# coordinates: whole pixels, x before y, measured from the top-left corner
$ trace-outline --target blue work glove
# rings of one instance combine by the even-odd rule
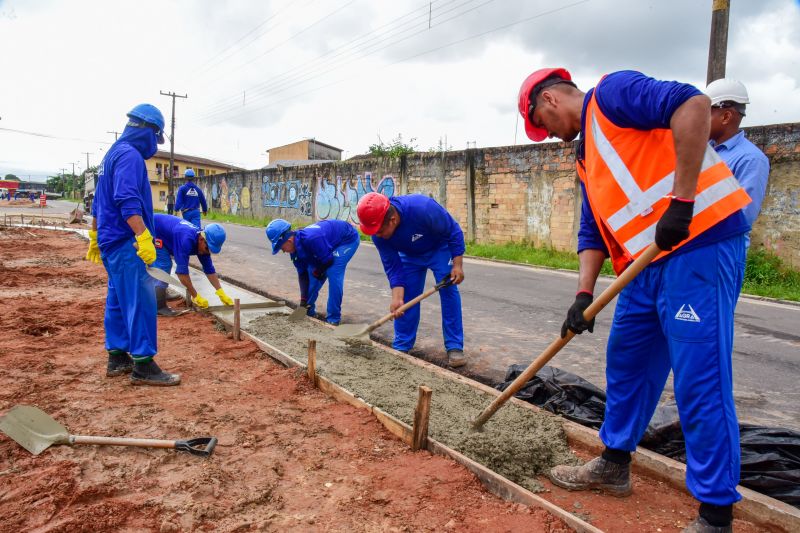
[[[595,321],[594,317],[589,321],[584,320],[584,311],[590,306],[593,301],[593,295],[585,291],[581,291],[576,296],[575,301],[568,310],[567,317],[562,326],[561,331],[561,338],[566,338],[568,329],[576,334],[580,334],[587,330],[592,334]]]
[[[694,201],[680,198],[673,197],[670,201],[669,205],[656,226],[655,238],[655,242],[658,248],[664,251],[670,251],[681,242],[688,238],[690,233],[689,228],[693,215]]]

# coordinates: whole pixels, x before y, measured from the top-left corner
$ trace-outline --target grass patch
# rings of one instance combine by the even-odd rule
[[[784,264],[780,258],[765,250],[751,250],[748,254],[744,282],[742,291],[748,294],[795,301],[800,301],[800,273]],[[539,266],[578,271],[579,266],[577,254],[573,252],[562,252],[547,248],[537,248],[527,243],[489,244],[467,243],[466,254],[474,256]],[[610,262],[606,260],[600,273],[614,276]]]
[[[202,218],[208,221],[234,223],[247,226],[256,227],[266,227],[273,218],[267,217],[263,217],[257,218],[239,215],[221,213],[216,211],[210,211]]]
[[[549,248],[537,248],[527,243],[485,244],[468,243],[466,247],[466,254],[474,256],[553,268],[557,268],[578,271],[579,261],[576,253],[559,251]],[[605,261],[601,271],[602,274],[613,275],[613,270],[609,261]]]
[[[777,256],[763,249],[755,250],[751,249],[748,254],[743,287],[743,292],[750,294],[795,301],[800,301],[800,272],[792,269],[788,266]]]

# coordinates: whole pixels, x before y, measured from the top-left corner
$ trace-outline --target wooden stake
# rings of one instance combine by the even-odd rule
[[[185,302],[188,309],[193,309],[192,300],[191,294],[188,288],[185,291]]]
[[[307,369],[309,379],[310,379],[316,388],[318,386],[318,382],[316,372],[316,347],[317,341],[313,339],[309,339],[308,344]]]
[[[240,332],[240,313],[241,309],[240,304],[240,299],[236,298],[234,301],[234,306],[233,329],[233,337],[234,341],[240,341],[241,337]]]
[[[419,391],[418,402],[415,410],[414,417],[412,443],[412,451],[417,451],[421,449],[427,449],[428,428],[429,422],[430,405],[432,390],[424,385],[419,385]]]

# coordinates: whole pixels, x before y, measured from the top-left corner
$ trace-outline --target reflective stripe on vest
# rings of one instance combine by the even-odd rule
[[[656,225],[669,203],[668,196],[673,190],[675,160],[673,139],[670,131],[661,129],[646,131],[618,127],[603,115],[596,103],[596,89],[586,109],[589,130],[585,134],[585,171],[579,163],[578,170],[586,188],[591,208],[599,224],[604,224],[601,233],[612,256],[615,271],[619,272],[654,240]],[[698,180],[693,222],[690,227],[690,237],[684,244],[749,203],[750,199],[714,150],[707,145]],[[664,251],[658,258],[668,254]],[[620,144],[616,148],[613,140]]]

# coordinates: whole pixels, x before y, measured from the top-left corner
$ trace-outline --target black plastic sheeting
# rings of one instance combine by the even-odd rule
[[[794,506],[800,508],[800,432],[783,428],[771,428],[740,424],[741,459],[741,485]],[[514,396],[583,425],[597,429],[602,425],[605,408],[605,392],[589,382],[572,373],[547,365]],[[685,463],[685,444],[675,403],[667,402],[658,407],[652,418],[640,445],[655,452]],[[504,382],[498,385],[496,389],[503,390],[527,368],[521,365],[512,365],[508,370]]]

